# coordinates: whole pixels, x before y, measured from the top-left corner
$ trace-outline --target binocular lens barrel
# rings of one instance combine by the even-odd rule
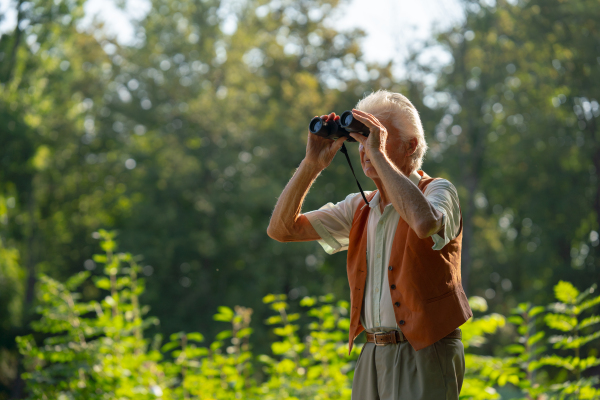
[[[353,119],[353,116],[351,112],[349,113],[344,113],[345,115],[343,116],[342,123],[343,126],[347,126],[350,125]]]
[[[369,128],[361,122],[354,118],[352,111],[348,110],[342,114],[340,119],[341,123],[341,127],[345,129],[346,131],[354,133],[359,133],[365,136],[368,136],[370,132]]]
[[[314,117],[309,124],[309,131],[313,134],[329,139],[335,140],[342,136],[347,137],[347,142],[355,142],[357,141],[348,134],[351,133],[359,133],[364,136],[368,136],[370,132],[369,128],[354,118],[352,111],[348,110],[343,113],[340,119],[326,122],[319,117]]]
[[[309,125],[309,129],[311,133],[316,134],[322,129],[324,124],[322,119],[318,117],[316,117],[311,120]]]

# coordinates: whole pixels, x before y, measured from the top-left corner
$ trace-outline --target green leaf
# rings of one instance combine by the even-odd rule
[[[477,347],[482,345],[485,341],[484,334],[490,334],[496,332],[501,327],[505,325],[505,317],[496,313],[492,313],[492,314],[484,316],[480,318],[472,318],[460,327],[463,333],[463,342],[466,348],[472,346]]]
[[[567,370],[571,371],[575,369],[575,365],[572,364],[573,358],[571,357],[567,357],[563,358],[556,355],[551,356],[542,357],[539,361],[532,361],[529,365],[528,369],[531,371],[535,370],[544,365],[553,366],[567,369]]]
[[[576,304],[576,302],[579,292],[570,282],[563,281],[561,280],[554,288],[555,295],[558,300],[564,303],[569,304]]]
[[[561,314],[547,314],[544,319],[547,325],[551,328],[559,330],[566,332],[572,331],[577,325],[577,320],[576,318]]]
[[[276,300],[276,298],[274,294],[269,294],[265,296],[264,295],[263,300],[262,298],[263,303],[268,304]]]
[[[581,359],[579,364],[582,371],[584,371],[587,369],[600,365],[600,358],[596,358],[596,357],[591,356],[585,359]]]
[[[296,369],[296,365],[293,361],[288,359],[284,359],[278,364],[276,368],[277,372],[282,374],[289,375]]]
[[[271,307],[272,309],[278,311],[282,309],[286,309],[288,308],[288,304],[285,302],[281,301],[277,301],[273,303],[272,302]]]
[[[97,254],[92,256],[93,260],[97,263],[107,263],[107,256],[103,254]]]
[[[508,376],[503,374],[498,378],[498,385],[501,386],[501,387],[506,385],[508,378]]]
[[[515,308],[510,311],[513,313],[518,314],[522,314],[527,312],[531,305],[529,302],[522,302],[524,303],[519,303]]]
[[[350,319],[348,318],[341,318],[338,322],[338,328],[342,329],[344,332],[348,330],[350,326]]]
[[[170,335],[170,340],[173,341],[177,341],[177,340],[181,339],[182,336],[185,335],[185,332],[181,331],[180,332],[174,333]]]
[[[587,297],[591,294],[596,290],[597,286],[598,285],[594,284],[593,285],[581,293],[580,294],[577,299],[576,303],[579,304]]]
[[[279,327],[274,329],[273,332],[277,335],[282,337],[292,335],[295,329],[295,325],[286,325],[283,327]]]
[[[592,307],[600,303],[600,296],[597,296],[597,297],[590,299],[582,303],[579,307],[580,311],[583,311]]]
[[[588,343],[600,338],[600,331],[597,331],[589,335],[581,336],[564,347],[566,348],[572,348],[581,347],[587,344]]]
[[[163,352],[167,352],[171,350],[179,347],[179,342],[174,341],[172,342],[167,343],[161,347],[161,351]]]
[[[486,312],[488,310],[488,306],[487,302],[483,297],[477,296],[472,296],[468,299],[471,309],[474,311]]]
[[[292,314],[289,314],[287,317],[288,322],[292,322],[299,319],[300,318],[300,314],[296,313]]]
[[[191,332],[193,333],[188,333],[186,336],[189,342],[190,340],[193,341],[200,342],[204,341],[204,338],[202,334],[197,332]]]
[[[544,331],[540,331],[528,338],[527,343],[530,346],[532,346],[540,340],[545,336],[545,332]]]
[[[509,322],[513,324],[518,325],[522,324],[524,321],[524,320],[521,316],[517,315],[512,315],[506,320]]]
[[[513,344],[505,347],[505,351],[506,351],[511,354],[521,354],[525,352],[525,347],[522,345],[517,344]]]
[[[218,314],[214,315],[213,319],[217,321],[230,322],[231,322],[234,316],[234,313],[232,309],[228,307],[224,306],[220,306],[219,308],[218,306]]]
[[[271,347],[274,355],[281,355],[285,353],[291,349],[292,347],[291,343],[287,342],[274,342]]]
[[[520,381],[518,375],[510,375],[507,380],[512,384],[516,386],[518,386]]]
[[[259,355],[258,357],[258,361],[259,361],[266,364],[273,364],[274,362],[274,360],[270,357],[266,355]]]
[[[591,316],[581,321],[578,326],[578,329],[583,329],[589,326],[596,325],[594,324],[600,323],[600,316],[594,315]]]
[[[271,325],[279,323],[283,322],[282,321],[282,317],[279,315],[269,317],[265,322],[267,325]]]
[[[306,307],[312,307],[316,303],[316,299],[314,297],[310,297],[306,296],[300,301],[300,305]]]
[[[105,278],[102,278],[96,279],[96,287],[100,289],[109,290],[110,290],[110,279],[103,277]]]
[[[334,301],[335,300],[335,296],[331,293],[329,293],[323,296],[319,296],[319,301],[325,303],[329,303]]]
[[[533,307],[529,312],[529,316],[532,317],[533,317],[545,311],[545,308],[542,306],[535,306],[537,307]]]
[[[236,336],[239,338],[243,338],[252,334],[253,330],[252,328],[248,327],[246,327],[237,332]]]
[[[223,340],[231,337],[232,335],[232,331],[230,330],[225,330],[216,335],[216,340],[222,341]]]
[[[72,291],[76,289],[90,276],[90,272],[88,271],[82,271],[69,278],[65,284],[65,287],[70,291]]]

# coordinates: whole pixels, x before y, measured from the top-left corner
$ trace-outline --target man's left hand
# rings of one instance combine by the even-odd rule
[[[359,110],[353,109],[352,112],[355,118],[369,128],[370,132],[368,138],[358,133],[350,133],[350,136],[357,140],[364,149],[367,156],[371,158],[377,153],[384,155],[386,154],[385,144],[386,144],[388,136],[388,132],[384,125],[373,115]]]

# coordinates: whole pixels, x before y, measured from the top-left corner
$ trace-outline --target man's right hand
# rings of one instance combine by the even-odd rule
[[[330,163],[347,138],[346,137],[342,137],[336,140],[327,139],[313,134],[309,132],[305,159],[307,162],[321,170],[325,169]],[[334,113],[321,116],[321,119],[325,122],[332,122],[340,119],[341,118]]]

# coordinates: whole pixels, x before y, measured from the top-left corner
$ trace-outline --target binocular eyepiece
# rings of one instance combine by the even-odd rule
[[[356,142],[356,140],[350,136],[350,133],[359,133],[368,138],[370,131],[368,127],[353,117],[352,111],[348,110],[341,114],[340,120],[324,122],[320,117],[314,117],[309,124],[309,130],[312,134],[329,139],[335,140],[341,137],[348,137],[347,142]]]

